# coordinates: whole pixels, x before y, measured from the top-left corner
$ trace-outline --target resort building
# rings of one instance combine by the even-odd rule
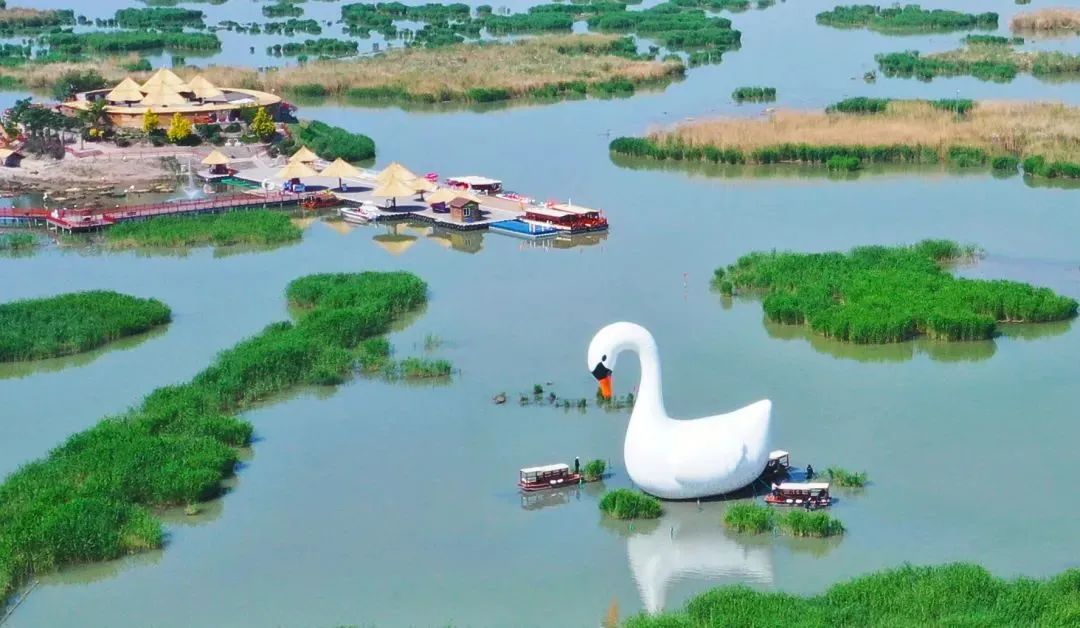
[[[249,107],[266,107],[275,118],[282,99],[274,94],[254,90],[215,86],[200,75],[186,81],[168,69],[161,69],[141,84],[130,78],[126,78],[113,88],[77,93],[74,99],[61,105],[62,110],[73,115],[88,108],[95,101],[103,100],[107,102],[106,111],[115,126],[137,128],[141,126],[146,110],[152,110],[165,119],[178,112],[197,124],[208,124],[238,120],[242,109]]]

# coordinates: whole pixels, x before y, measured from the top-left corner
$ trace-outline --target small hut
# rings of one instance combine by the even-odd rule
[[[16,150],[8,148],[2,148],[0,151],[0,165],[13,168],[19,167],[24,156],[23,154]]]
[[[471,223],[475,222],[481,218],[480,204],[474,199],[458,196],[449,202],[451,220],[464,223]]]
[[[201,164],[209,166],[211,175],[227,175],[231,174],[228,167],[231,162],[230,158],[218,150],[214,149],[207,157],[202,160]]]

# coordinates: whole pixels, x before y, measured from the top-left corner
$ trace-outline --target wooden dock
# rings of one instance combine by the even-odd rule
[[[297,205],[310,195],[276,191],[251,190],[247,192],[228,195],[219,195],[204,199],[172,201],[122,207],[107,211],[83,210],[31,210],[37,212],[45,212],[44,220],[50,230],[72,233],[100,230],[121,222],[145,220],[162,216],[195,215],[244,210],[276,208]]]

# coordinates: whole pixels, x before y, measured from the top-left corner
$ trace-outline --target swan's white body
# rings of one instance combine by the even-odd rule
[[[768,461],[771,417],[771,401],[763,400],[729,413],[690,420],[674,420],[667,415],[663,402],[661,370],[656,342],[645,328],[632,323],[618,322],[607,326],[599,331],[590,345],[588,358],[590,370],[600,363],[613,371],[616,355],[627,350],[637,352],[641,362],[641,380],[624,442],[624,458],[627,471],[632,481],[645,492],[666,499],[691,499],[728,493],[747,486],[760,476]]]
[[[771,584],[773,580],[771,556],[767,545],[741,545],[735,540],[726,536],[714,518],[697,512],[684,516],[666,516],[657,528],[647,533],[634,532],[627,540],[628,559],[645,608],[650,614],[665,610],[667,589],[673,584],[685,580],[710,580],[710,587],[722,584],[751,582]]]

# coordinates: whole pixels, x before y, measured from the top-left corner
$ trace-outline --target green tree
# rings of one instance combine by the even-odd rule
[[[100,73],[94,70],[80,71],[75,70],[64,73],[53,85],[53,97],[60,101],[66,101],[77,93],[99,89],[106,87],[107,83]]]
[[[160,124],[160,119],[159,115],[149,108],[148,108],[144,114],[142,124],[143,131],[147,134],[151,134],[159,128]]]
[[[256,113],[250,125],[251,131],[263,141],[269,140],[276,132],[276,126],[266,107],[260,107]]]
[[[175,144],[179,144],[184,142],[190,138],[193,132],[193,125],[191,121],[179,113],[175,113],[171,120],[170,126],[167,131],[167,136],[170,141]]]

